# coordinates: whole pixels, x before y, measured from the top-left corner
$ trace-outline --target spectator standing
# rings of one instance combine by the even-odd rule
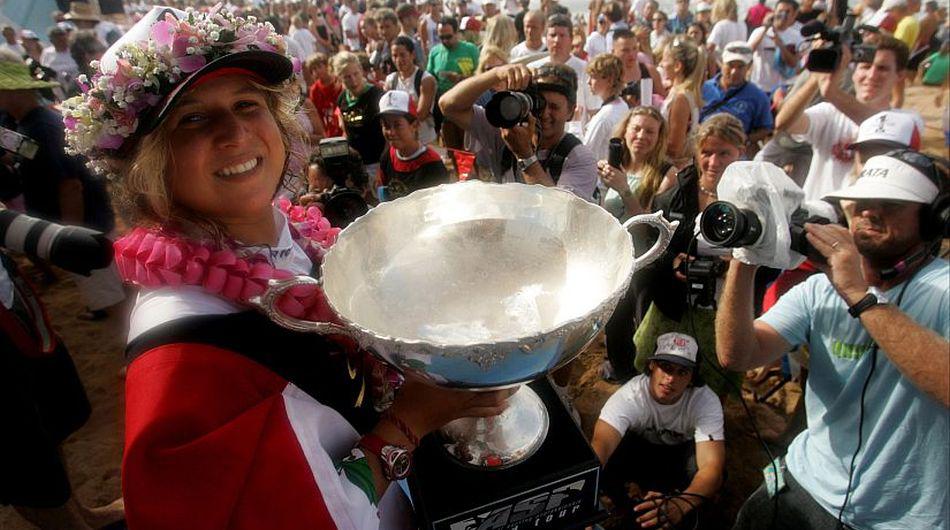
[[[545,29],[545,18],[543,12],[539,10],[532,10],[527,13],[524,18],[524,26],[525,40],[512,48],[510,54],[510,59],[514,60],[524,57],[528,57],[546,52],[547,48],[544,41]]]
[[[699,124],[699,114],[703,104],[701,92],[705,71],[705,59],[703,51],[687,39],[675,39],[664,51],[661,65],[664,77],[669,83],[670,88],[660,110],[670,127],[670,140],[667,150],[671,161],[679,168],[684,167],[691,160],[691,150],[690,145],[692,132]]]
[[[577,91],[576,100],[577,110],[575,116],[581,123],[581,128],[585,127],[588,120],[602,105],[601,99],[591,93],[587,82],[586,61],[576,57],[571,52],[573,25],[568,15],[556,14],[548,18],[546,30],[546,44],[549,56],[529,64],[530,68],[536,69],[546,64],[564,64],[574,70],[577,81],[576,87]]]
[[[339,96],[343,89],[338,77],[334,75],[329,66],[329,58],[324,54],[319,53],[312,56],[305,65],[308,70],[313,81],[308,91],[308,97],[313,104],[320,118],[327,137],[343,136],[343,130],[340,125],[337,103]]]
[[[950,73],[950,41],[945,41],[938,52],[931,55],[924,61],[920,64],[920,77],[922,84],[932,86],[941,86],[946,84]]]
[[[495,182],[519,182],[564,188],[589,201],[595,201],[597,188],[595,161],[591,152],[579,139],[565,131],[565,125],[573,115],[577,90],[577,79],[573,69],[563,64],[546,64],[533,71],[522,65],[512,64],[493,69],[462,82],[448,93],[440,102],[446,117],[465,130],[487,155],[485,160]],[[541,117],[529,116],[528,123],[500,130],[489,123],[483,107],[473,104],[488,89],[525,90],[533,80],[547,103]],[[540,135],[535,137],[537,121],[540,121]]]
[[[653,95],[664,94],[660,74],[654,67],[639,60],[639,42],[630,30],[618,30],[614,34],[612,54],[620,59],[623,65],[623,80],[625,87],[630,87],[644,79],[652,79]],[[650,105],[656,103],[652,101],[640,103],[646,105]],[[662,97],[658,97],[656,104],[662,104]]]
[[[629,110],[625,102],[620,96],[624,84],[622,78],[623,66],[619,58],[609,54],[605,54],[595,57],[587,66],[588,78],[591,92],[604,102],[602,106],[592,117],[585,130],[583,142],[593,153],[595,160],[602,160],[607,159],[609,141],[616,127],[626,116]]]
[[[49,30],[48,35],[51,45],[43,50],[40,60],[40,64],[55,71],[59,82],[61,86],[67,87],[75,80],[79,73],[79,66],[70,52],[69,47],[68,35],[65,30],[57,26],[54,26]]]
[[[672,34],[667,30],[667,15],[662,11],[657,10],[652,16],[651,25],[652,29],[650,35],[650,45],[651,49],[656,49],[666,42]]]
[[[447,92],[461,81],[474,73],[478,65],[478,48],[473,44],[463,41],[459,37],[459,28],[457,20],[451,17],[444,17],[440,22],[438,30],[440,43],[433,48],[430,53],[426,70],[437,78],[437,102]],[[448,148],[461,149],[464,143],[464,132],[453,123],[446,123],[442,120],[440,107],[437,103],[437,112],[435,116],[435,124],[437,129],[441,128],[443,145]]]
[[[412,41],[414,48],[415,64],[420,65],[424,65],[426,61],[426,56],[420,36],[417,31],[418,21],[418,16],[415,6],[408,4],[400,4],[396,10],[396,14],[399,20],[400,30],[399,35],[407,37]]]
[[[392,48],[392,55],[396,69],[385,79],[385,88],[390,91],[397,90],[409,94],[417,107],[413,116],[417,139],[424,145],[432,145],[437,139],[432,110],[436,100],[437,84],[434,76],[417,65],[414,50],[415,43],[406,36],[398,36],[395,41]]]
[[[745,41],[741,40],[726,45],[723,50],[721,70],[716,76],[703,84],[702,96],[705,104],[700,114],[700,123],[718,112],[726,112],[739,119],[748,138],[746,149],[747,156],[751,158],[758,149],[758,142],[767,139],[774,127],[774,121],[771,112],[769,98],[762,90],[747,80],[747,74],[754,55]]]
[[[646,373],[632,379],[617,390],[606,402],[595,426],[591,445],[604,467],[603,490],[613,500],[618,512],[626,516],[624,528],[647,527],[690,527],[689,522],[699,519],[695,511],[716,494],[722,484],[725,468],[725,447],[723,409],[717,396],[701,382],[698,373],[698,347],[695,338],[681,333],[668,333],[658,337]],[[635,480],[642,491],[642,502],[632,507],[627,492],[626,481]],[[630,516],[631,508],[638,514],[635,523]]]
[[[599,55],[607,52],[611,49],[607,47],[607,35],[609,30],[610,24],[605,14],[602,13],[597,16],[596,25],[596,29],[586,38],[585,50],[590,60]]]
[[[20,43],[18,39],[16,29],[8,25],[3,27],[2,34],[4,39],[3,48],[11,51],[17,54],[17,56],[22,58],[26,55],[26,51]]]
[[[899,19],[897,26],[894,32],[894,37],[904,42],[911,51],[915,49],[920,31],[920,25],[917,17],[920,10],[921,4],[920,0],[905,0],[906,10],[903,17]]]
[[[349,50],[355,52],[363,49],[363,44],[360,38],[360,24],[361,14],[357,11],[355,0],[343,0],[343,6],[345,9],[346,13],[342,15],[341,24],[345,44]]]
[[[850,173],[853,161],[853,153],[848,147],[857,136],[859,123],[876,113],[889,108],[892,91],[903,78],[908,58],[907,48],[902,42],[882,34],[871,63],[858,63],[852,75],[855,92],[854,97],[840,89],[839,82],[847,70],[849,55],[847,51],[838,69],[832,74],[812,73],[805,85],[786,100],[776,118],[776,130],[789,132],[795,141],[808,141],[812,146],[813,154],[807,176],[802,186],[806,200],[819,200],[827,194],[843,187],[845,177]],[[826,101],[804,108],[819,91]]]
[[[689,9],[689,4],[688,0],[676,0],[675,5],[675,11],[673,17],[670,18],[668,25],[669,31],[675,34],[682,34],[686,32],[689,26],[693,21],[693,16]]]
[[[420,18],[418,34],[423,44],[424,53],[427,58],[433,47],[439,43],[438,23],[442,18],[442,0],[428,0],[424,5],[426,10],[424,15]]]
[[[928,0],[924,5],[925,11],[924,15],[920,19],[920,23],[918,38],[914,48],[912,51],[912,55],[920,53],[924,57],[928,51],[934,51],[939,48],[940,44],[934,40],[937,31],[946,18],[946,7],[940,7],[935,0]]]
[[[408,93],[400,90],[391,90],[382,95],[380,102],[380,125],[389,147],[380,160],[380,169],[377,181],[377,187],[386,187],[380,194],[380,200],[390,200],[404,196],[417,190],[450,182],[449,174],[439,154],[430,146],[426,145],[419,140],[419,121],[417,117],[417,104]]]
[[[735,0],[715,0],[712,17],[715,23],[709,35],[707,43],[712,46],[715,56],[711,59],[720,62],[723,48],[729,43],[740,40],[745,41],[748,37],[746,25],[738,20],[738,8]]]
[[[27,57],[39,63],[40,62],[43,50],[42,44],[37,34],[30,30],[21,30],[21,43],[24,48]]]
[[[375,85],[367,82],[359,57],[351,52],[340,52],[331,59],[334,72],[342,81],[343,89],[336,102],[340,112],[341,125],[351,146],[358,151],[364,163],[367,175],[373,176],[377,174],[378,163],[385,147],[385,141],[378,123],[379,100],[383,93],[381,89]]]
[[[398,17],[393,9],[385,8],[381,8],[372,13],[378,28],[380,40],[380,45],[369,54],[370,63],[377,74],[377,79],[381,79],[396,70],[392,60],[392,54],[391,49],[394,41],[399,34],[400,29]]]
[[[822,10],[815,8],[815,0],[801,0],[800,5],[796,19],[798,23],[803,25],[819,18],[824,13]]]
[[[766,0],[757,0],[757,2],[747,10],[745,21],[747,27],[747,31],[750,33],[755,29],[761,26],[766,17],[772,12],[772,9],[766,5]]]
[[[303,14],[297,14],[291,17],[291,28],[288,35],[299,47],[301,56],[304,60],[317,52],[317,40],[309,29]]]
[[[503,14],[498,14],[489,19],[487,23],[484,39],[482,43],[483,48],[486,46],[494,46],[507,51],[513,49],[519,42],[515,25],[511,18]]]
[[[702,0],[696,4],[694,21],[703,25],[707,32],[712,28],[712,12],[713,6],[709,2]]]
[[[513,18],[518,36],[519,42],[524,41],[526,37],[524,27],[524,19],[529,10],[530,4],[530,0],[518,0],[519,11],[513,16]]]
[[[754,30],[747,40],[755,55],[750,80],[769,95],[793,81],[796,73],[800,57],[797,49],[803,38],[795,25],[798,5],[794,0],[779,0],[774,13],[766,17],[762,26]]]

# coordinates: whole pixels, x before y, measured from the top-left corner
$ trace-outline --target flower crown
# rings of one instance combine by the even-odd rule
[[[117,153],[125,143],[139,128],[141,117],[153,109],[192,73],[219,58],[242,51],[259,50],[287,55],[285,43],[269,22],[260,22],[253,16],[241,17],[222,9],[219,4],[205,14],[190,8],[185,12],[167,8],[156,8],[138,24],[142,29],[133,27],[127,35],[130,39],[122,39],[113,46],[100,61],[92,61],[89,65],[96,71],[91,80],[83,74],[77,78],[82,93],[62,103],[68,153],[88,156],[90,167],[100,173],[110,172],[102,157]],[[295,71],[300,67],[294,60]]]

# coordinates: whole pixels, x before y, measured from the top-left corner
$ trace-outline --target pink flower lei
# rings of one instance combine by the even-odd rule
[[[137,228],[114,243],[115,260],[120,276],[127,282],[149,288],[191,286],[201,287],[205,292],[222,297],[242,305],[248,305],[251,298],[264,293],[269,280],[292,278],[295,273],[273,267],[262,253],[241,258],[234,250],[203,242],[188,240],[168,230]],[[341,229],[332,227],[317,207],[303,208],[283,199],[277,202],[279,209],[286,214],[296,241],[316,265],[321,262],[326,251],[335,241]],[[339,322],[327,303],[322,290],[311,286],[300,286],[288,290],[278,303],[278,308],[291,317],[314,321]]]

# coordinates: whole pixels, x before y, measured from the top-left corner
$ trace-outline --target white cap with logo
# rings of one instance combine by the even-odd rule
[[[384,93],[380,99],[378,105],[379,109],[378,114],[396,114],[415,118],[417,114],[415,105],[411,95],[407,92],[399,90],[391,90]]]
[[[848,147],[853,148],[866,142],[885,143],[893,144],[895,148],[902,147],[918,150],[920,146],[923,124],[919,116],[915,113],[897,110],[884,110],[863,121],[860,126],[856,140]]]
[[[929,204],[935,200],[940,191],[937,184],[918,169],[905,161],[889,154],[871,157],[865,164],[857,179],[850,185],[840,190],[827,195],[826,199],[846,199],[850,200],[869,199],[900,201]],[[912,153],[917,156],[924,156],[917,153]]]
[[[722,59],[722,64],[727,64],[734,61],[740,61],[747,65],[753,63],[753,51],[745,41],[735,41],[729,43],[723,48]]]
[[[650,360],[660,360],[674,363],[691,368],[695,367],[698,351],[698,345],[695,339],[688,335],[682,333],[670,332],[659,336],[657,339],[657,347],[655,352],[650,358]]]

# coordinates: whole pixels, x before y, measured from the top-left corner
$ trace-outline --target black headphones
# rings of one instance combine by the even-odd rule
[[[916,151],[905,149],[889,151],[884,155],[895,158],[911,166],[924,175],[938,187],[938,194],[932,203],[923,205],[920,211],[919,227],[921,236],[924,241],[931,241],[950,237],[950,186],[948,186],[948,171],[950,171],[950,164],[947,160],[930,156]]]

